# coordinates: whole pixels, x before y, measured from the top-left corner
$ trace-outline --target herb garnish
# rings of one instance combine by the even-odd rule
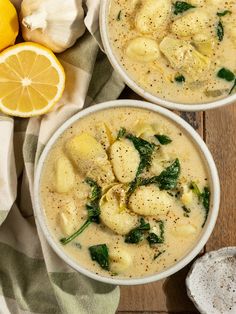
[[[100,245],[96,245],[89,247],[89,250],[92,260],[96,261],[103,269],[108,270],[109,270],[109,257],[108,248],[106,244],[98,244]]]
[[[169,136],[165,135],[156,134],[158,135],[154,135],[158,140],[159,141],[161,145],[166,145],[172,142],[172,141]]]
[[[222,23],[221,20],[220,20],[217,25],[216,30],[217,36],[219,41],[221,42],[223,40],[224,36],[224,28]]]
[[[204,187],[203,192],[200,192],[200,191],[196,183],[191,181],[190,188],[198,197],[199,201],[201,201],[205,209],[205,217],[204,221],[202,225],[203,228],[205,224],[207,219],[210,207],[210,189],[208,187]]]
[[[137,227],[131,230],[125,237],[125,242],[128,243],[136,243],[134,244],[138,243],[143,240],[144,236],[144,232],[150,230],[150,224],[145,222],[144,218],[141,218],[140,221],[140,225]]]
[[[228,14],[232,14],[232,12],[228,10],[225,10],[221,12],[217,12],[217,16],[222,17]]]
[[[162,250],[164,251],[159,251],[158,253],[154,255],[153,260],[155,260],[161,255],[164,253],[165,253],[166,250]]]
[[[121,19],[122,11],[120,10],[118,14],[116,19],[118,20],[116,21],[120,21]]]
[[[185,77],[183,75],[179,75],[175,77],[174,80],[179,83],[181,83],[185,82]]]
[[[192,8],[196,8],[196,6],[194,6],[189,3],[182,1],[176,1],[174,5],[174,14],[177,15],[182,13]]]
[[[222,68],[218,71],[217,76],[220,78],[225,80],[229,82],[233,81],[235,78],[235,77],[234,73],[229,70],[230,69],[224,68]]]
[[[148,243],[149,241],[150,246],[154,244],[160,244],[164,243],[164,222],[160,220],[160,221],[157,222],[159,226],[160,232],[160,233],[158,236],[157,234],[153,232],[149,233],[149,234],[147,238]]]
[[[60,241],[64,246],[73,240],[83,232],[92,222],[99,223],[100,210],[99,203],[102,193],[101,187],[92,179],[90,178],[86,178],[85,181],[91,188],[90,197],[89,196],[89,201],[86,205],[86,208],[88,212],[88,217],[84,224],[73,234],[69,237],[60,239]]]

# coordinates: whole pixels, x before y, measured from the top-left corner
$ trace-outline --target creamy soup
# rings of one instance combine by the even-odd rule
[[[166,100],[183,103],[204,103],[223,98],[235,92],[236,82],[236,0],[187,0],[187,2],[166,0],[110,0],[108,23],[108,30],[111,45],[118,60],[130,77],[142,88],[152,94]]]
[[[207,172],[198,150],[184,131],[167,119],[156,113],[143,109],[124,107],[104,110],[88,115],[77,122],[64,132],[54,145],[44,164],[41,182],[41,198],[48,225],[56,241],[67,254],[82,266],[96,273],[106,276],[117,276],[121,278],[129,278],[141,277],[159,272],[177,262],[194,246],[200,235],[206,221],[209,209],[210,193]]]

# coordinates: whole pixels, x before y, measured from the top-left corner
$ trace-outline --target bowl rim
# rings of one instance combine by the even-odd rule
[[[177,272],[189,263],[203,248],[210,236],[214,228],[218,215],[220,200],[220,184],[217,169],[212,156],[205,143],[197,132],[189,124],[176,114],[164,108],[147,102],[128,99],[130,100],[117,100],[106,102],[84,109],[70,118],[55,132],[47,143],[40,157],[36,170],[34,181],[34,199],[33,206],[35,218],[48,242],[54,251],[70,266],[77,271],[93,279],[106,283],[117,285],[134,285],[150,283],[167,277]],[[159,273],[140,278],[123,279],[119,279],[98,275],[82,266],[77,263],[71,258],[60,248],[60,244],[56,242],[47,225],[44,212],[40,202],[40,181],[45,159],[60,135],[74,123],[80,119],[88,115],[99,111],[119,107],[124,107],[139,108],[149,110],[159,114],[168,119],[182,128],[194,143],[201,154],[209,173],[211,184],[212,206],[206,223],[199,239],[195,246],[181,259],[175,264],[163,271]]]
[[[100,15],[99,20],[101,37],[104,49],[107,56],[114,69],[117,71],[125,83],[135,92],[142,97],[149,101],[170,109],[182,111],[196,111],[209,110],[213,109],[234,103],[236,100],[236,92],[234,94],[218,100],[206,103],[195,103],[191,104],[187,103],[181,103],[165,100],[148,92],[135,82],[124,69],[120,64],[114,53],[110,44],[108,33],[107,22],[107,15],[108,8],[111,0],[102,0],[100,7]]]

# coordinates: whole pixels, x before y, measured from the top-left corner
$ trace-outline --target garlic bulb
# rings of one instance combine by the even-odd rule
[[[22,31],[23,37],[26,41],[31,41],[39,43],[49,48],[55,52],[61,52],[72,46],[79,37],[82,36],[85,31],[85,27],[83,19],[84,17],[84,11],[82,7],[82,0],[23,0],[21,6]]]

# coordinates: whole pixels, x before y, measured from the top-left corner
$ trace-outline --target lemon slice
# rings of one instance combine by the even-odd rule
[[[65,74],[63,68],[53,53],[48,49],[40,45],[33,43],[20,43],[5,50],[0,55],[0,110],[7,114],[22,117],[29,117],[47,113],[56,103],[61,98],[65,84]]]

